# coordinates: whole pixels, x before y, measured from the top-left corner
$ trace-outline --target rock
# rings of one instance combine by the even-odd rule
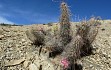
[[[4,39],[4,35],[0,35],[0,39],[1,41],[3,37]]]
[[[30,61],[25,61],[23,64],[26,69],[29,65]]]
[[[100,30],[105,31],[105,29],[103,28]]]
[[[1,53],[2,49],[0,46],[0,51]]]
[[[14,60],[7,63],[6,62],[6,66],[14,66],[20,64],[26,60],[23,58],[24,59]]]
[[[29,70],[39,70],[36,65],[32,63],[32,64],[29,65]]]
[[[22,38],[22,42],[25,42],[27,40],[23,39]]]
[[[4,31],[0,29],[0,36],[3,32]]]

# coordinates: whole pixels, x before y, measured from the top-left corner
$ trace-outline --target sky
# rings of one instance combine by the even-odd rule
[[[61,0],[54,0],[54,1],[50,0],[0,0],[0,23],[18,24],[22,25],[35,24],[45,23],[54,22],[59,22],[60,14],[60,6]],[[88,19],[92,16],[101,16],[102,19],[111,19],[111,0],[65,0],[65,3],[66,1],[68,5],[70,10],[71,10],[71,14],[72,14],[70,18],[71,18],[71,21],[80,21],[84,19],[84,18]],[[57,1],[59,2],[54,2]]]

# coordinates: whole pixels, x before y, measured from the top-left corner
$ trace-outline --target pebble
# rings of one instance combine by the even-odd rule
[[[27,68],[30,62],[31,61],[27,61],[27,59],[23,64],[25,68]]]
[[[36,65],[32,63],[32,64],[29,65],[29,70],[39,70]]]
[[[1,41],[3,37],[4,39],[4,35],[0,35],[0,39]]]

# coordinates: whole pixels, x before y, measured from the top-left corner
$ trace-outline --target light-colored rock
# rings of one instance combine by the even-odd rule
[[[30,61],[25,61],[23,64],[26,69],[29,65]]]
[[[27,40],[23,39],[22,38],[22,42],[25,42]]]
[[[14,66],[20,64],[26,60],[24,58],[22,59],[11,61],[5,64],[7,65],[4,66]]]
[[[0,51],[1,53],[2,49],[0,46]]]
[[[4,35],[0,35],[0,39],[4,38]]]
[[[29,70],[39,70],[36,65],[32,63],[32,64],[29,65]]]

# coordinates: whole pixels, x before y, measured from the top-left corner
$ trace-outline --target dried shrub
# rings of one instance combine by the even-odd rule
[[[51,26],[53,25],[52,22],[50,22],[46,25]]]

